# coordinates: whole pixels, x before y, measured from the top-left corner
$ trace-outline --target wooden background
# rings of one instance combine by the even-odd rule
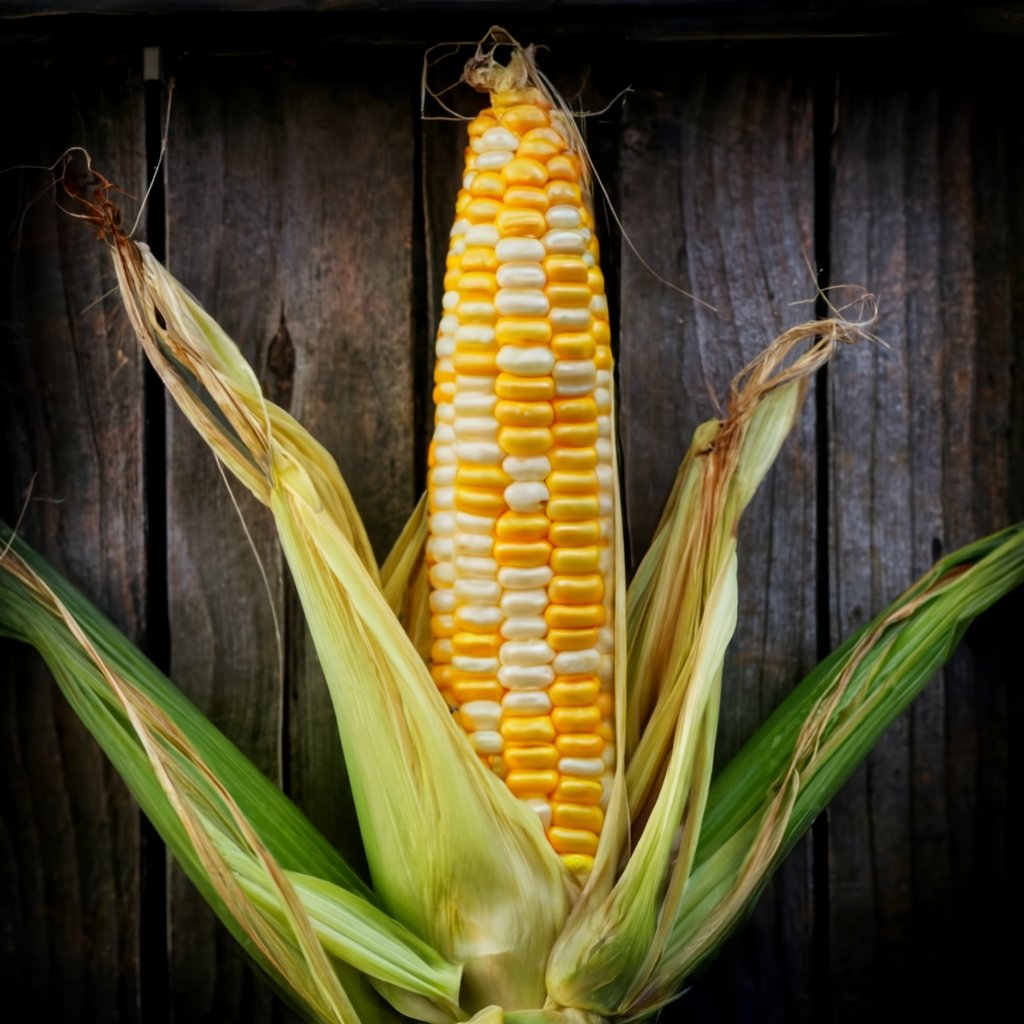
[[[107,254],[90,231],[58,208],[45,168],[72,144],[87,147],[97,167],[123,187],[132,219],[158,149],[169,75],[175,82],[165,170],[138,230],[242,346],[271,397],[291,410],[336,454],[383,556],[423,486],[431,342],[462,141],[460,124],[420,120],[420,67],[427,44],[482,35],[494,5],[396,4],[404,13],[381,15],[356,2],[333,14],[0,19],[0,80],[7,98],[0,180],[0,412],[4,434],[0,513],[14,520],[34,479],[21,530],[127,632],[340,845],[353,842],[332,777],[340,766],[332,714],[267,515],[242,501],[270,582],[269,599],[212,458],[150,379],[119,306]],[[865,285],[880,296],[882,347],[846,350],[816,383],[800,422],[742,527],[740,625],[729,657],[720,745],[726,757],[816,660],[951,548],[1024,516],[1024,116],[1019,105],[1020,20],[988,9],[921,30],[917,4],[874,4],[851,40],[849,4],[819,5],[816,17],[752,15],[747,4],[620,7],[538,3],[507,26],[523,39],[550,43],[543,65],[592,111],[632,89],[586,125],[594,156],[632,244],[651,268],[717,307],[713,313],[663,286],[603,217],[605,263],[617,333],[624,482],[632,558],[642,555],[688,437],[745,362],[783,328],[814,313],[814,283]],[[902,1021],[986,1016],[1014,993],[1022,894],[1021,669],[1015,653],[1024,607],[1018,595],[978,622],[949,666],[890,732],[780,871],[744,930],[666,1017],[702,1022]],[[289,1019],[178,872],[35,658],[7,644],[0,690],[0,980],[14,1020],[280,1023]],[[143,81],[143,47],[160,47],[163,79]],[[284,629],[283,665],[275,645],[272,606]],[[192,7],[301,7],[297,4],[197,4]],[[453,6],[476,7],[466,24],[450,14]]]

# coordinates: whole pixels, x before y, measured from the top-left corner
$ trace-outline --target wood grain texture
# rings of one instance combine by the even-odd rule
[[[834,153],[833,266],[835,280],[862,282],[880,293],[882,335],[891,348],[862,347],[836,369],[832,393],[832,624],[836,640],[877,612],[941,553],[1007,524],[1020,508],[1019,479],[1013,480],[1011,438],[1019,435],[1020,269],[1021,118],[999,99],[1010,86],[998,51],[986,53],[987,75],[972,84],[942,71],[924,80],[901,69],[893,50],[878,50],[869,73],[861,62],[841,64]],[[1009,901],[1020,905],[1021,885],[1007,865],[1005,822],[1020,812],[1020,792],[1009,785],[1009,746],[1020,721],[1009,697],[1012,678],[978,642],[990,643],[991,627],[982,623],[944,672],[891,729],[830,811],[831,954],[835,1019],[889,1021],[943,1017],[964,1010],[983,1016],[1012,990],[1000,941],[990,931]]]
[[[787,62],[705,50],[681,50],[670,62],[638,48],[630,68],[633,89],[625,107],[619,188],[624,228],[649,269],[622,245],[619,382],[625,494],[632,559],[636,562],[647,547],[679,462],[697,424],[717,414],[715,399],[725,403],[732,377],[783,329],[808,318],[809,307],[789,305],[814,293],[807,262],[812,246],[814,193],[811,96],[808,78],[778,70]],[[812,400],[743,522],[740,539],[740,610],[723,689],[718,759],[733,753],[815,660],[815,431]],[[807,842],[795,851],[731,952],[678,1008],[703,1020],[811,1020],[812,854]],[[679,294],[656,278],[652,270],[716,308],[716,313]]]
[[[135,641],[145,643],[147,622],[146,519],[142,454],[144,440],[143,365],[117,300],[110,257],[91,229],[59,210],[46,167],[70,145],[84,145],[107,176],[138,195],[145,177],[142,112],[138,78],[124,54],[112,54],[104,66],[86,73],[73,59],[66,62],[67,81],[13,58],[0,71],[4,95],[20,97],[6,113],[3,191],[0,200],[4,242],[0,266],[0,365],[0,419],[3,435],[2,516],[13,524],[24,506],[21,534],[76,583]],[[5,644],[0,683],[0,801],[4,809],[0,831],[0,971],[7,1013],[72,1022],[138,1020],[140,991],[139,814],[133,801],[38,659]]]

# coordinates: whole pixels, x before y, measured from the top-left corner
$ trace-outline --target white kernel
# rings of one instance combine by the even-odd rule
[[[597,378],[596,380],[597,386],[602,387],[610,388],[612,380],[612,372],[606,369],[597,370]]]
[[[548,376],[555,365],[555,356],[549,348],[542,346],[529,346],[507,345],[499,349],[496,359],[497,365],[506,372],[520,376]]]
[[[612,447],[610,439],[600,438],[595,442],[595,449],[599,462],[610,463],[612,458]]]
[[[524,262],[522,263],[506,263],[499,266],[496,275],[498,285],[502,288],[543,288],[547,280],[546,274],[541,264],[534,262]]]
[[[610,390],[606,387],[595,387],[593,398],[599,412],[604,413],[609,412],[611,408],[611,397]]]
[[[473,345],[488,345],[494,342],[495,338],[494,328],[483,324],[468,324],[457,327],[454,333],[454,341],[460,344]]]
[[[433,536],[426,541],[425,552],[428,558],[435,562],[440,562],[450,560],[454,557],[454,541],[452,537]]]
[[[503,666],[496,675],[502,687],[513,690],[519,689],[530,690],[542,689],[550,685],[555,677],[554,672],[550,665],[543,664],[528,666]]]
[[[454,580],[452,590],[459,601],[478,603],[488,603],[496,605],[502,594],[502,588],[496,580],[479,578],[463,578]]]
[[[457,557],[455,561],[456,571],[460,577],[496,578],[498,570],[498,563],[492,558],[465,555]]]
[[[495,151],[510,151],[514,153],[518,147],[520,139],[505,127],[493,127],[484,132],[480,139],[479,153],[483,153]]]
[[[549,459],[545,456],[509,456],[502,462],[502,467],[506,474],[514,481],[545,481],[552,469]]]
[[[552,810],[548,801],[538,797],[525,798],[524,802],[537,814],[542,826],[545,831],[551,826],[552,816]]]
[[[591,326],[592,318],[589,310],[584,307],[557,307],[550,310],[549,318],[552,328],[555,332],[576,332],[588,330]]]
[[[546,233],[542,240],[544,247],[548,253],[567,253],[578,254],[586,251],[586,243],[579,230],[568,229],[566,230],[552,230]]]
[[[482,556],[490,556],[493,552],[493,538],[484,534],[464,533],[459,533],[453,539],[455,553]]]
[[[463,236],[471,227],[471,222],[466,218],[461,218],[456,220],[450,232],[451,237]]]
[[[511,151],[503,149],[482,152],[476,156],[476,168],[482,171],[487,170],[497,170],[513,159],[514,155]]]
[[[455,534],[456,528],[456,523],[455,514],[450,511],[436,512],[430,516],[429,525],[431,533],[442,536],[451,536]]]
[[[474,169],[470,169],[464,174],[462,182],[462,187],[467,190],[469,190],[473,182],[478,175],[478,171]]]
[[[456,410],[454,404],[447,402],[442,402],[436,406],[435,413],[436,420],[447,423],[452,423],[455,418]]]
[[[611,687],[613,683],[614,673],[614,657],[610,654],[602,654],[600,663],[596,674],[602,685],[602,689],[606,689]]]
[[[510,640],[531,639],[541,639],[547,635],[548,625],[543,617],[537,616],[533,617],[514,617],[505,619],[501,625],[500,632],[503,637]]]
[[[506,455],[497,442],[479,441],[459,441],[455,446],[455,451],[460,462],[481,465],[499,465]]]
[[[568,651],[560,652],[556,657],[553,664],[555,670],[559,675],[588,674],[592,673],[599,667],[600,655],[596,648],[578,651]]]
[[[608,320],[608,308],[607,299],[605,295],[599,294],[593,296],[590,303],[589,310],[593,316],[603,320]]]
[[[487,394],[480,392],[468,392],[456,394],[453,405],[454,412],[460,415],[475,416],[489,415],[493,413],[498,398],[493,394]]]
[[[489,248],[494,248],[500,240],[500,235],[496,227],[492,224],[478,224],[467,227],[465,231],[465,241],[467,246]]]
[[[598,512],[601,517],[607,516],[612,517],[614,510],[614,503],[612,497],[607,494],[599,494],[598,501]]]
[[[436,465],[456,465],[457,459],[454,444],[437,443],[435,439],[434,450],[434,460]]]
[[[454,428],[449,424],[443,423],[439,423],[435,425],[434,438],[435,444],[452,444],[455,440]]]
[[[583,255],[584,262],[587,267],[594,267],[596,262],[594,256],[592,252],[587,251]]]
[[[509,691],[502,697],[502,704],[505,710],[540,715],[548,713],[552,707],[552,702],[547,692],[542,689],[532,690],[518,689]]]
[[[586,778],[597,778],[601,776],[606,768],[602,758],[573,758],[567,757],[559,760],[558,767],[560,773],[568,775]]]
[[[449,335],[443,335],[438,337],[435,346],[435,352],[437,360],[446,360],[451,358],[455,352],[455,341],[453,337]]]
[[[595,371],[593,362],[589,360],[559,360],[555,363],[552,373],[555,383],[556,394],[563,395],[582,395],[589,394],[595,386]]]
[[[547,254],[545,247],[540,240],[525,238],[504,238],[495,245],[496,256],[499,263],[518,262],[540,262]]]
[[[502,707],[498,702],[478,700],[465,703],[460,708],[461,715],[465,723],[474,730],[495,730],[499,728],[501,723],[503,714]]]
[[[457,417],[452,425],[458,440],[480,440],[489,441],[496,440],[499,427],[498,421],[491,417]]]
[[[497,521],[496,517],[484,516],[466,512],[457,512],[456,517],[457,528],[461,531],[480,534],[492,535]]]
[[[463,392],[486,393],[484,394],[492,395],[494,391],[494,377],[482,375],[458,375],[455,382],[456,386],[456,393]]]
[[[504,740],[499,732],[492,730],[480,730],[469,733],[469,740],[476,753],[492,755],[501,753],[504,748]]]
[[[438,487],[434,488],[431,498],[434,508],[439,511],[447,511],[455,509],[455,489],[452,485],[448,487]]]
[[[598,416],[597,421],[599,436],[603,437],[610,438],[612,433],[610,417],[607,415]]]
[[[549,600],[546,590],[541,589],[505,592],[501,600],[501,609],[503,613],[511,618],[515,617],[539,615],[548,607]]]
[[[451,242],[449,249],[449,254],[453,256],[459,256],[463,255],[467,247],[464,238],[458,237]]]
[[[436,614],[447,614],[453,612],[456,606],[456,598],[453,590],[449,588],[431,591],[428,600],[429,606],[432,612]]]
[[[606,772],[602,777],[601,781],[603,788],[600,803],[601,808],[606,811],[610,800],[613,782],[613,776],[611,772]]]
[[[609,743],[603,748],[601,757],[606,768],[614,771],[616,756],[616,748],[614,744]]]
[[[455,567],[453,562],[448,561],[435,564],[429,569],[428,576],[431,585],[435,588],[439,589],[452,586],[455,581],[456,576]]]
[[[498,573],[498,581],[505,588],[511,590],[533,590],[547,586],[554,574],[549,565],[524,568],[508,567],[502,567]]]
[[[533,640],[510,640],[503,643],[500,649],[499,656],[502,665],[513,666],[529,666],[550,664],[556,654],[546,641],[539,639]]]
[[[578,230],[580,230],[580,234],[584,241],[588,246],[592,239],[593,235],[590,229],[586,227],[583,227]]]
[[[461,301],[456,308],[457,314],[466,321],[472,321],[476,320],[489,321],[495,319],[495,308],[493,302],[486,300],[477,300]]]
[[[468,603],[460,606],[460,618],[469,624],[482,629],[497,628],[503,618],[500,609],[494,605]]]
[[[501,288],[495,296],[494,306],[502,316],[546,316],[550,307],[550,303],[546,294],[540,290],[509,288]]]
[[[598,571],[604,578],[608,578],[612,571],[613,567],[613,556],[610,548],[604,548],[599,552]]]
[[[611,626],[604,626],[599,629],[598,634],[597,649],[603,654],[610,654],[614,649],[614,632]]]
[[[544,504],[550,496],[547,486],[539,481],[515,481],[506,487],[504,493],[505,501],[511,511],[519,513],[527,513],[541,511]]]
[[[458,671],[483,675],[495,675],[499,668],[499,661],[495,658],[466,656],[453,654],[451,662],[452,667]]]
[[[549,208],[545,214],[548,225],[554,229],[569,229],[578,227],[581,221],[580,211],[572,205],[559,204]]]
[[[453,466],[433,466],[429,472],[429,479],[433,487],[449,486],[455,483],[457,471],[457,467]]]
[[[459,293],[455,291],[448,291],[443,294],[442,301],[442,308],[447,311],[449,310],[453,310],[459,305],[460,299]]]
[[[454,314],[446,314],[441,319],[438,330],[438,334],[447,334],[454,335],[455,331],[459,328],[460,322]]]
[[[609,544],[614,542],[614,525],[611,518],[606,517],[599,520],[599,538],[601,541]]]

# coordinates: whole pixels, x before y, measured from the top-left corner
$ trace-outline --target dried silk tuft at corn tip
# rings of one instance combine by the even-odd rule
[[[608,803],[616,757],[613,709],[614,491],[610,329],[586,172],[565,117],[538,88],[485,76],[479,85],[490,88],[490,106],[467,125],[469,142],[448,253],[434,377],[435,426],[429,461],[429,566],[433,677],[481,757],[540,818],[549,840],[571,870],[582,878],[590,871]]]

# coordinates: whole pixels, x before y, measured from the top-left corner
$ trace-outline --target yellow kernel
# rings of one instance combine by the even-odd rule
[[[581,448],[553,448],[548,457],[554,470],[560,470],[576,472],[594,469],[598,463],[596,449],[589,447]]]
[[[562,778],[554,792],[554,801],[583,804],[599,804],[603,794],[603,785],[599,780],[575,778],[566,776]]]
[[[560,446],[567,447],[583,447],[594,446],[599,436],[599,425],[595,422],[583,423],[572,422],[566,423],[556,423],[552,428],[554,441]]]
[[[510,769],[545,770],[556,768],[559,758],[558,748],[550,744],[524,746],[510,746],[505,749],[505,761]]]
[[[580,605],[558,605],[552,604],[545,610],[545,617],[550,627],[558,629],[578,629],[599,626],[603,625],[606,619],[606,610],[602,604]]]
[[[503,400],[497,403],[494,414],[498,422],[504,425],[530,427],[539,426],[544,427],[550,425],[554,419],[554,413],[550,403],[546,402],[536,402],[526,403]]]
[[[612,717],[614,710],[614,697],[612,693],[606,691],[599,694],[595,703],[601,713],[603,719],[608,719]]]
[[[521,344],[525,345],[546,344],[551,340],[551,327],[549,321],[545,319],[499,319],[495,327],[496,340],[502,344]]]
[[[464,214],[471,223],[489,223],[494,221],[502,211],[502,204],[496,199],[474,197],[466,206]]]
[[[466,675],[466,678],[454,681],[451,687],[460,705],[474,701],[490,701],[499,702],[503,695],[503,689],[496,679],[488,678],[473,678]]]
[[[501,167],[501,175],[509,185],[543,186],[548,180],[548,173],[544,164],[536,160],[525,157],[518,157]]]
[[[600,347],[610,345],[611,337],[610,327],[606,321],[598,319],[593,322],[591,330],[593,334],[596,344]]]
[[[454,691],[448,688],[441,688],[439,692],[440,692],[442,699],[450,708],[457,706],[457,699],[455,696]]]
[[[605,746],[605,741],[600,735],[587,733],[569,733],[557,736],[555,743],[560,755],[567,757],[575,757],[588,758],[601,756]]]
[[[592,855],[596,853],[598,838],[594,833],[588,830],[563,828],[555,826],[549,829],[547,833],[549,840],[556,851],[563,854],[585,854]]]
[[[548,229],[544,215],[538,211],[532,209],[504,208],[496,215],[496,226],[502,237],[542,237]]]
[[[454,287],[462,295],[469,293],[481,293],[493,297],[497,291],[497,282],[494,274],[484,271],[461,274]],[[446,288],[449,287],[446,281]]]
[[[477,174],[470,185],[469,190],[473,196],[501,199],[505,191],[505,182],[499,173],[491,172],[483,172]]]
[[[572,522],[558,522],[550,524],[549,537],[552,544],[561,547],[575,547],[599,543],[600,535],[600,527],[598,521],[574,521]]]
[[[558,773],[554,770],[531,770],[517,769],[509,772],[506,782],[511,792],[517,796],[545,795],[555,790],[559,785]]]
[[[602,600],[604,593],[604,583],[601,575],[596,574],[588,576],[555,576],[548,585],[548,595],[551,602],[555,604],[593,604],[598,603]]]
[[[613,361],[610,348],[606,345],[598,344],[594,358],[596,370],[611,370]],[[601,325],[600,321],[594,323],[594,330],[596,336],[597,328]]]
[[[577,878],[581,885],[585,884],[593,869],[595,861],[595,857],[585,854],[570,853],[572,854],[562,854],[561,858],[569,871]]]
[[[597,266],[588,268],[587,282],[588,286],[593,294],[604,294],[605,284],[603,273]]]
[[[488,658],[497,656],[503,641],[501,637],[493,633],[485,634],[466,632],[455,633],[452,639],[452,646],[456,654],[472,657]]]
[[[552,498],[548,501],[546,509],[548,518],[553,521],[597,519],[599,512],[599,504],[597,496],[586,496],[579,495]]]
[[[505,488],[512,480],[499,465],[481,465],[465,464],[459,466],[456,471],[456,484],[468,487]]]
[[[473,201],[473,197],[466,190],[460,190],[457,196],[455,206],[456,215],[460,216],[464,214],[469,204]]]
[[[463,324],[483,324],[490,325],[495,323],[497,319],[497,312],[492,302],[488,300],[465,300],[460,302],[455,311],[458,318]]]
[[[500,730],[503,737],[508,743],[549,743],[555,739],[555,728],[549,715],[528,717],[510,717],[503,720]]]
[[[578,307],[589,306],[593,296],[591,290],[587,285],[567,284],[548,284],[545,290],[553,308],[554,307]]]
[[[550,647],[557,652],[587,650],[596,646],[599,631],[595,628],[587,629],[549,629],[546,639]]]
[[[462,254],[460,264],[461,268],[464,272],[473,271],[480,271],[495,272],[498,267],[498,263],[494,247],[470,247]]]
[[[556,803],[552,807],[552,818],[554,825],[568,828],[588,830],[598,835],[603,827],[604,816],[599,806],[569,803]]]
[[[453,636],[455,632],[455,624],[451,616],[445,616],[433,615],[430,621],[431,634],[433,638],[438,639],[449,638]]]
[[[541,427],[522,428],[514,427],[501,427],[498,434],[498,442],[502,449],[509,454],[519,456],[528,456],[544,454],[552,445],[552,433],[550,429]]]
[[[497,352],[494,350],[466,349],[457,349],[452,358],[452,364],[456,373],[472,376],[495,376],[499,373],[496,361]]]
[[[489,129],[497,126],[498,122],[494,117],[482,113],[470,121],[467,127],[467,132],[470,137],[482,136]]]
[[[450,291],[455,290],[462,276],[462,272],[460,268],[451,268],[445,274],[443,280],[443,284],[445,291]]]
[[[558,547],[553,550],[551,558],[551,565],[554,572],[560,575],[582,575],[596,572],[600,563],[600,548],[596,546],[588,547]]]
[[[506,510],[503,489],[487,488],[474,488],[457,486],[455,492],[455,506],[456,510],[482,516],[497,516]]]
[[[549,124],[549,118],[547,113],[539,107],[532,104],[520,104],[504,110],[500,118],[501,125],[520,136],[534,128],[545,127]]]
[[[504,194],[504,202],[507,207],[529,209],[539,211],[545,211],[549,205],[547,194],[540,188],[529,186],[510,186]]]
[[[614,727],[610,722],[602,721],[602,723],[594,730],[595,734],[603,739],[607,743],[611,743],[615,742],[615,738]]]
[[[527,378],[501,372],[497,377],[495,383],[495,392],[498,397],[507,399],[529,401],[550,400],[555,394],[555,385],[552,377],[533,377]]]
[[[557,399],[553,404],[555,415],[559,421],[569,423],[589,423],[597,420],[597,408],[595,400],[589,396]]]
[[[588,279],[588,267],[584,259],[578,255],[549,255],[542,261],[549,282],[568,283],[585,283]]]
[[[556,707],[552,710],[551,719],[558,733],[583,733],[595,731],[601,723],[601,717],[599,709],[595,706],[584,707],[574,706]]]
[[[495,529],[496,536],[502,540],[525,542],[539,540],[547,536],[550,523],[544,513],[521,513],[507,512],[498,519]]]
[[[524,139],[517,150],[519,156],[543,161],[547,161],[559,154],[564,147],[554,143],[544,138],[535,138],[531,139]],[[564,172],[552,176],[559,177],[568,177]]]
[[[432,678],[439,687],[450,688],[452,670],[450,664],[438,664],[431,666],[430,673]]]
[[[545,140],[557,146],[564,148],[566,144],[564,136],[558,131],[552,127],[533,127],[522,135],[523,141],[534,140]]]
[[[596,350],[596,344],[589,333],[578,332],[580,333],[567,333],[555,335],[551,341],[551,347],[556,359],[576,360],[593,358]]]
[[[563,153],[557,156],[553,156],[548,161],[548,174],[550,179],[559,179],[574,182],[579,181],[581,168],[578,158],[573,153]]]
[[[593,704],[599,692],[600,682],[595,676],[584,676],[582,677],[559,677],[550,687],[548,692],[552,702],[556,707],[587,707]]]
[[[508,541],[496,541],[494,548],[494,556],[499,565],[521,568],[527,568],[547,564],[552,549],[551,544],[544,540],[530,542]]]
[[[558,470],[553,472],[548,476],[547,485],[552,496],[587,494],[598,494],[599,485],[596,473],[592,470],[582,471],[572,471]]]
[[[556,179],[548,182],[544,188],[552,205],[571,205],[584,209],[581,190],[579,185],[564,179]]]
[[[450,643],[439,640],[433,643],[431,649],[431,662],[439,664],[446,664],[451,662]]]
[[[482,625],[472,619],[476,618],[470,612],[470,617],[467,621],[465,606],[459,606],[455,611],[453,615],[454,623],[459,632],[463,632],[483,634],[494,634],[494,624]]]

